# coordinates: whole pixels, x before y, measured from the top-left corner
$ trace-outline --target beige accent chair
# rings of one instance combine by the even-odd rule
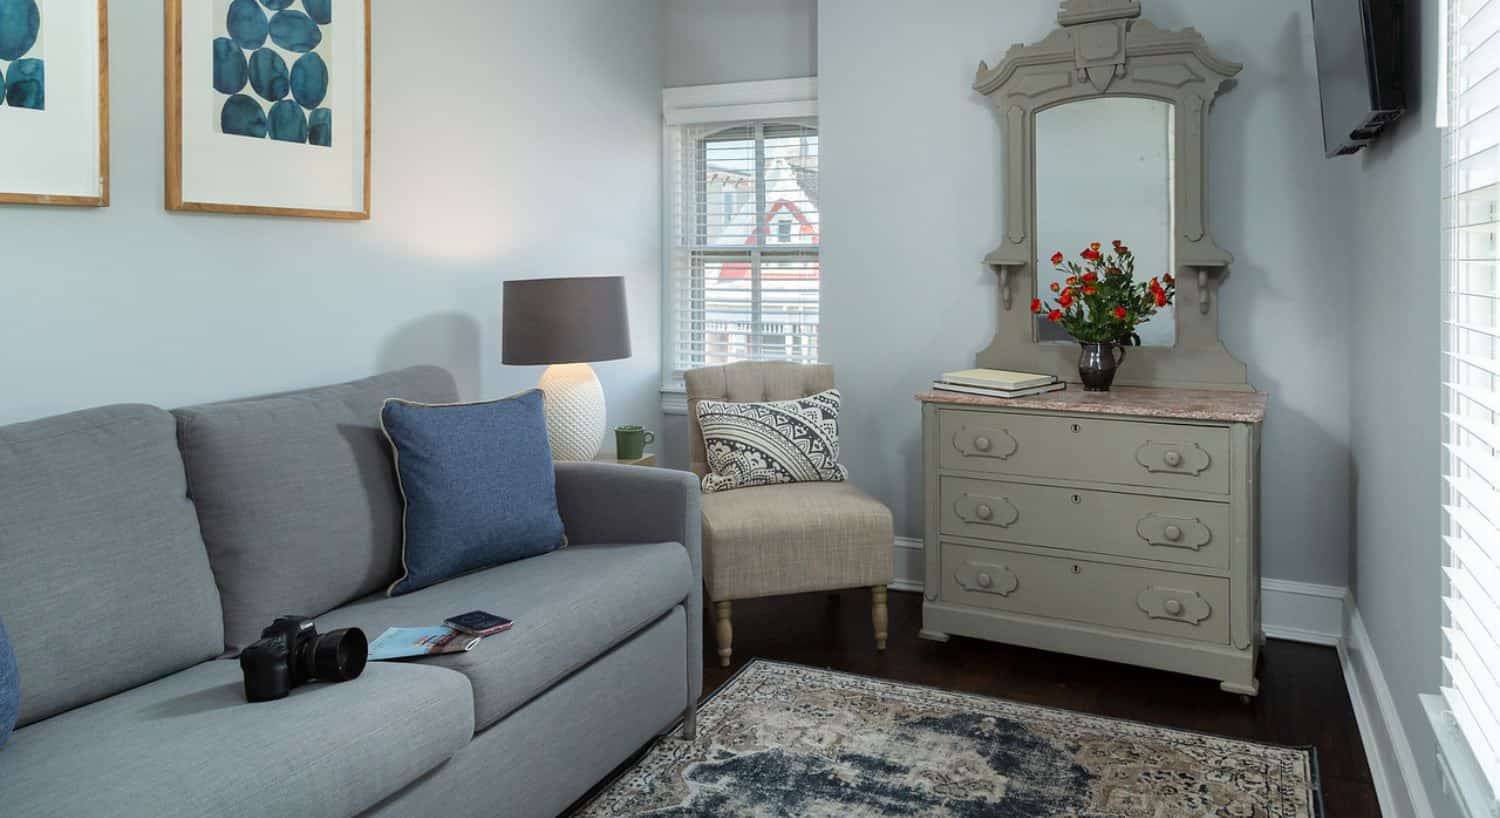
[[[754,487],[702,495],[703,569],[707,599],[714,609],[720,666],[729,667],[732,654],[732,601],[742,599],[869,586],[872,593],[872,618],[877,650],[885,650],[888,632],[887,587],[893,576],[893,525],[890,510],[847,482],[816,482]],[[691,431],[692,470],[701,477],[707,473],[706,452],[696,410],[700,400],[755,402],[798,399],[835,387],[831,366],[768,362],[733,364],[690,371],[685,375]]]

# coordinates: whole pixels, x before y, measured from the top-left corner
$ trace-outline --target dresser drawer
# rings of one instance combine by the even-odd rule
[[[955,410],[939,411],[940,459],[941,468],[1004,475],[1101,482],[1227,494],[1229,489],[1229,436],[1227,428],[1113,420],[1088,417],[1064,417]]]
[[[941,532],[950,535],[1153,560],[1228,570],[1229,564],[1229,505],[1219,503],[951,477],[940,478]]]
[[[943,573],[941,593],[945,602],[1041,617],[1053,618],[1226,645],[1229,640],[1229,580],[1145,569],[942,543],[941,564]]]

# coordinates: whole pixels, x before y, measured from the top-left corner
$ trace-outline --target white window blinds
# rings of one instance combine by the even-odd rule
[[[670,244],[667,277],[667,375],[674,381],[687,369],[745,360],[817,361],[820,294],[818,165],[820,144],[814,118],[677,125],[668,131]]]
[[[1449,0],[1447,8],[1446,122],[1443,189],[1444,253],[1443,345],[1444,607],[1444,700],[1493,791],[1500,791],[1500,245],[1500,83],[1500,0]]]

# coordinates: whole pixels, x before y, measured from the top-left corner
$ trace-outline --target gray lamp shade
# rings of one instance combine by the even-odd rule
[[[502,362],[511,365],[582,363],[628,358],[632,354],[623,276],[517,280],[505,282],[503,287]]]

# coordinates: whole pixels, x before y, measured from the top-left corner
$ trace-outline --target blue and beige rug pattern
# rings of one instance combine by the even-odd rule
[[[933,816],[937,818],[1056,818],[1220,816],[1239,818],[1320,818],[1315,758],[1311,750],[1259,744],[786,664],[756,660],[701,706],[695,741],[665,737],[576,814],[588,818],[607,816],[709,817],[714,816],[796,816],[842,818],[853,816]]]

